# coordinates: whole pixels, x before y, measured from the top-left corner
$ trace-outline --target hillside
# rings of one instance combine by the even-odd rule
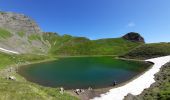
[[[28,53],[43,54],[48,52],[48,47],[42,37],[42,33],[40,29],[36,23],[28,17],[22,14],[13,13],[9,12],[0,12],[0,47],[8,50],[12,50],[21,53]]]
[[[53,33],[45,33],[43,34],[44,40],[49,41],[50,45],[51,43],[51,48],[49,51],[50,54],[55,55],[118,55],[123,54],[127,52],[137,46],[143,44],[143,42],[135,42],[127,40],[123,38],[111,38],[95,40],[91,40],[87,38],[83,37],[74,37],[69,35],[65,35],[61,36],[57,34]]]
[[[154,43],[150,44],[144,44],[132,50],[124,55],[122,55],[122,57],[134,59],[145,59],[157,57],[163,56],[170,55],[170,43]]]
[[[144,39],[140,35],[140,34],[132,32],[122,37],[118,38],[112,38],[95,40],[91,40],[87,38],[83,37],[76,37],[68,35],[62,35],[62,36],[55,33],[49,33],[51,32],[46,33],[41,31],[41,30],[38,26],[35,21],[34,21],[28,17],[22,14],[13,13],[9,12],[0,12],[0,48],[6,49],[9,50],[23,54],[40,54],[47,55],[48,53],[52,55],[119,55],[123,53],[125,53],[137,46],[144,43]]]

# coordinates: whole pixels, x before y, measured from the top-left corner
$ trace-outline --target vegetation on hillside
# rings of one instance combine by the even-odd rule
[[[19,51],[21,53],[28,54],[26,53],[33,54],[47,54],[49,49],[49,47],[45,41],[43,40],[42,35],[42,34],[37,33],[33,33],[29,34],[24,31],[13,32],[13,30],[11,34],[10,31],[8,29],[4,28],[1,28],[0,26],[0,47],[5,49],[12,50],[15,48],[15,51]]]
[[[14,55],[9,55],[4,53],[0,53],[1,62],[0,65],[0,69],[3,69],[1,68],[8,66],[6,65],[15,64],[15,60],[17,60],[12,56]]]
[[[136,59],[145,59],[157,57],[170,55],[170,43],[153,43],[151,44],[144,44],[132,50],[124,55],[120,56],[122,57]]]
[[[1,62],[0,65],[0,100],[36,100],[72,100],[77,100],[77,98],[69,95],[70,94],[64,93],[63,95],[60,93],[58,88],[49,88],[37,85],[30,82],[26,81],[15,73],[15,77],[17,77],[17,81],[9,80],[2,78],[3,76],[1,77],[1,71],[9,66],[14,66],[17,64],[23,64],[27,62],[31,62],[31,63],[39,61],[46,60],[50,59],[52,57],[41,55],[33,55],[29,54],[19,55],[13,55],[2,53],[0,53]],[[5,73],[8,74],[10,73]]]
[[[8,66],[9,65],[22,64],[20,63],[31,62],[41,61],[44,60],[49,59],[52,57],[44,55],[40,55],[26,54],[17,55],[13,54],[14,55],[3,53],[0,52],[1,63],[0,64],[0,69],[4,69],[3,68]]]
[[[24,37],[25,35],[26,34],[22,31],[16,33],[21,37]]]
[[[5,39],[11,37],[12,35],[10,32],[2,28],[0,28],[0,39]]]
[[[71,96],[70,95],[66,93],[62,94],[59,91],[59,89],[43,87],[32,83],[26,82],[28,81],[24,82],[8,80],[0,78],[0,100],[79,100],[75,97]]]
[[[43,37],[47,42],[48,40],[51,45],[51,48],[49,52],[50,54],[55,55],[118,55],[123,54],[127,52],[133,48],[138,46],[139,45],[144,44],[140,42],[132,42],[122,38],[112,38],[104,39],[94,40],[90,40],[84,37],[74,37],[69,35],[65,35],[61,36],[57,34],[53,33],[45,33]]]
[[[39,34],[32,34],[28,36],[29,41],[36,40],[41,40],[41,38]]]

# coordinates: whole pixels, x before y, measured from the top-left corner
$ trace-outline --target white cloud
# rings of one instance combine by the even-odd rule
[[[137,25],[133,22],[129,22],[127,25],[127,27],[135,27]]]

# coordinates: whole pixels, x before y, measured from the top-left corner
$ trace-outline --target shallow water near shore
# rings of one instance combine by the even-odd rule
[[[96,88],[104,88],[112,86],[113,82],[113,81],[117,81],[118,84],[121,83],[125,82],[131,79],[137,75],[138,75],[147,69],[147,68],[143,63],[135,61],[127,61],[118,59],[114,59],[111,57],[70,57],[68,58],[61,58],[55,61],[41,63],[23,66],[19,68],[19,72],[18,73],[23,76],[29,81],[37,83],[44,86],[55,87],[63,87],[66,89],[74,89],[81,88],[85,89],[89,87]]]

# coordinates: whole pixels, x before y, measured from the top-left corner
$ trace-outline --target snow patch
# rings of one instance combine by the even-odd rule
[[[161,67],[170,61],[170,56],[163,56],[165,57],[161,57],[145,60],[148,61],[152,62],[154,63],[153,67],[146,72],[144,74],[130,82],[123,86],[116,88],[112,89],[108,92],[104,94],[101,94],[100,97],[96,97],[92,100],[123,100],[125,96],[127,96],[128,93],[131,93],[133,95],[137,95],[141,94],[143,90],[150,87],[150,85],[154,83],[155,82],[154,77],[155,77],[154,75],[158,72],[159,72]]]
[[[14,51],[5,49],[0,47],[0,51],[7,53],[19,54],[19,52]]]

